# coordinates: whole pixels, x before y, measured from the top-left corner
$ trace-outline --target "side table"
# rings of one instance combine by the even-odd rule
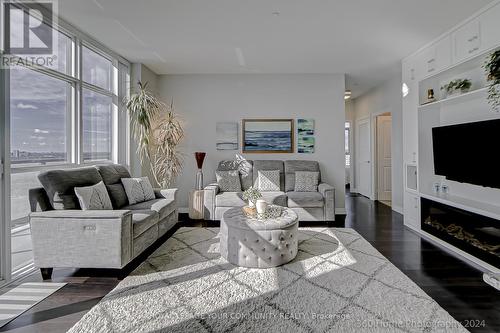
[[[194,190],[189,193],[189,218],[197,220],[205,218],[204,217],[204,190]]]

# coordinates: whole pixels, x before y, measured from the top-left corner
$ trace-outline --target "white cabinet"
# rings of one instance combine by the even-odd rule
[[[496,47],[500,45],[500,4],[498,4],[493,7],[484,13],[480,17],[481,43],[481,50],[485,51]]]
[[[404,194],[404,224],[414,229],[420,230],[420,199],[418,195],[415,195],[405,191]]]
[[[423,78],[434,74],[450,66],[452,62],[451,45],[451,36],[446,36],[430,46],[420,52],[417,57],[417,76],[419,80]]]
[[[453,56],[454,64],[476,55],[481,51],[481,39],[479,19],[476,18],[457,29],[452,35],[454,44],[454,52]]]

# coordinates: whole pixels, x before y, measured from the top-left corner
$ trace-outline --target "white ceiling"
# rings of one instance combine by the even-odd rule
[[[60,0],[59,14],[68,21],[132,62],[142,62],[158,74],[223,73],[347,73],[347,87],[352,89],[355,97],[383,81],[398,70],[398,63],[403,58],[461,21],[493,0],[330,0],[108,0]]]

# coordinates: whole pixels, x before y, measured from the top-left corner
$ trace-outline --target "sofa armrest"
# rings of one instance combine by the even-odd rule
[[[204,218],[208,220],[215,220],[216,198],[216,196],[220,191],[218,184],[214,183],[210,184],[204,188]]]
[[[35,266],[42,268],[63,267],[102,268],[122,268],[133,259],[132,214],[130,210],[97,210],[93,211],[71,210],[54,210],[43,212],[33,212],[29,216]]]
[[[172,201],[176,201],[177,199],[177,194],[178,190],[177,188],[174,188],[170,189],[154,189],[155,195],[156,198],[159,199],[164,199],[162,198],[168,199]]]
[[[331,191],[335,191],[334,187],[326,183],[320,183],[318,186],[318,190],[324,197],[327,193],[325,192]]]
[[[324,210],[324,215],[325,221],[334,221],[335,219],[335,191],[334,187],[330,185],[325,183],[321,183],[318,187],[318,191],[323,195],[325,201]]]

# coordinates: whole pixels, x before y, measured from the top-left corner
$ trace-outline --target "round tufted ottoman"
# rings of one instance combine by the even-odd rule
[[[277,218],[265,220],[260,220],[247,217],[242,210],[242,208],[231,208],[224,213],[221,221],[220,232],[220,252],[223,258],[232,263],[239,266],[255,268],[267,268],[274,267],[285,264],[294,259],[297,254],[298,246],[298,219],[297,214],[290,209],[284,208],[281,216]]]

